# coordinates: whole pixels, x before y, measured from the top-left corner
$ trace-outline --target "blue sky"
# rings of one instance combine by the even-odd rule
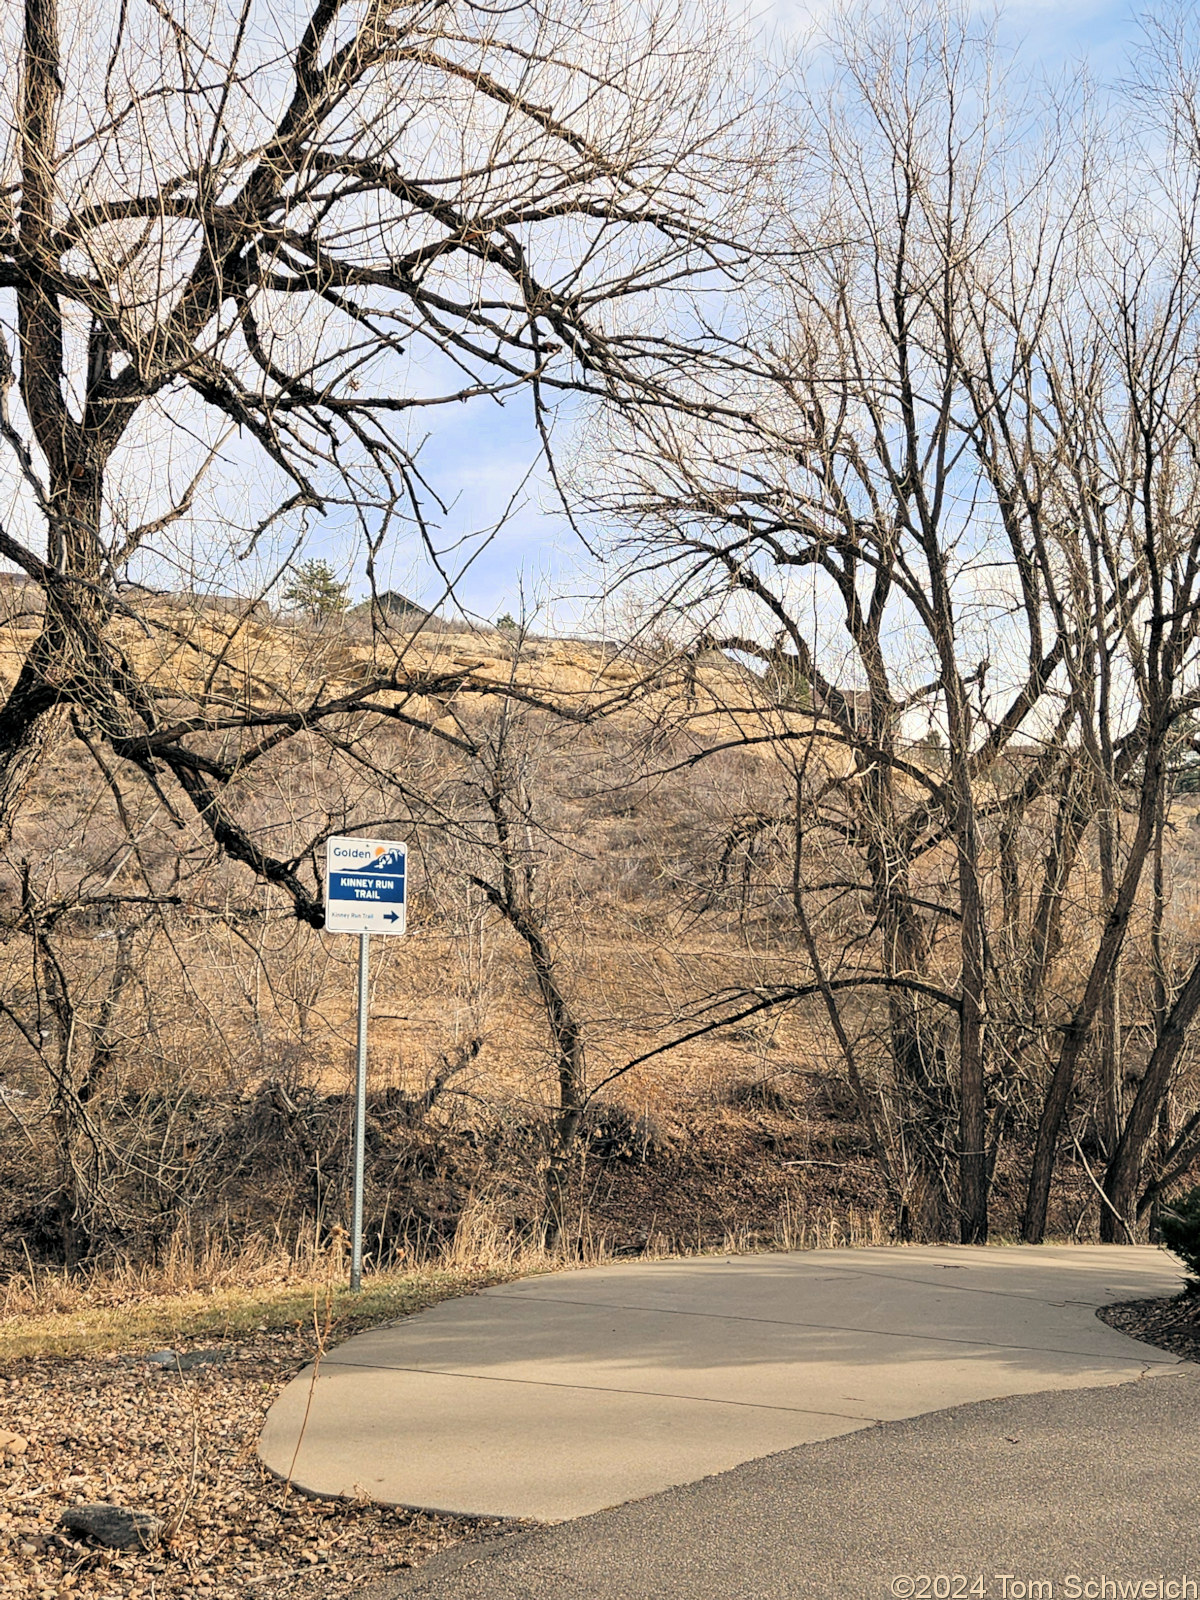
[[[577,552],[576,537],[554,503],[555,497],[540,458],[540,444],[531,417],[528,396],[510,396],[504,406],[483,400],[446,408],[432,417],[430,435],[418,459],[431,485],[451,503],[445,516],[431,507],[430,515],[440,521],[447,544],[458,536],[498,528],[485,549],[474,558],[460,584],[460,597],[469,611],[485,618],[519,610],[522,584],[528,597],[569,584]],[[407,540],[401,540],[391,550],[390,571],[380,563],[378,585],[408,592],[421,590],[420,599],[436,600],[436,575],[421,569]],[[476,547],[468,546],[451,559],[462,563]]]
[[[419,462],[430,481],[450,503],[444,515],[429,507],[444,545],[460,541],[459,562],[471,551],[470,537],[501,524],[489,543],[476,539],[478,554],[458,584],[458,597],[470,613],[483,619],[521,610],[521,594],[534,603],[556,595],[552,607],[557,626],[568,625],[584,607],[570,597],[588,589],[590,562],[557,505],[543,467],[527,396],[517,393],[503,407],[484,399],[424,412],[430,432]],[[1000,34],[1028,67],[1057,77],[1085,60],[1099,82],[1117,81],[1126,73],[1130,50],[1139,37],[1138,6],[1106,0],[1016,0],[1001,13]],[[818,34],[834,0],[724,0],[728,6],[747,9],[753,33],[778,57],[790,49],[803,50]],[[418,540],[402,531],[380,556],[378,583],[431,603],[439,599],[437,575],[421,560]],[[347,519],[334,517],[313,527],[303,554],[327,558],[348,580],[356,598],[365,592],[363,551]],[[231,567],[224,554],[207,578],[217,588],[243,588],[257,574]],[[564,454],[570,452],[572,404],[563,402],[557,432]],[[261,554],[263,567],[273,572],[287,551],[264,540]],[[149,580],[171,585],[173,572],[166,566]],[[235,486],[240,473],[238,452],[233,450],[230,483]],[[181,554],[183,570],[189,571],[194,549]],[[226,549],[218,538],[211,549]]]
[[[554,498],[538,460],[538,445],[526,399],[514,395],[503,408],[485,400],[448,408],[430,417],[431,432],[420,459],[438,492],[455,498],[442,526],[447,540],[497,524],[515,495],[515,506],[507,522],[473,562],[459,585],[460,598],[472,614],[492,619],[504,611],[519,612],[522,587],[527,596],[559,595],[553,609],[561,626],[580,610],[568,597],[586,587],[588,563],[566,521],[553,505]],[[1006,7],[1001,16],[1000,35],[1026,65],[1054,77],[1085,61],[1100,82],[1119,80],[1127,70],[1130,50],[1138,38],[1141,7],[1095,0],[1028,1]],[[756,27],[765,42],[800,48],[819,31],[827,6],[795,0],[771,0],[754,8]],[[418,559],[415,544],[398,537],[381,565],[379,583],[428,601],[437,599],[436,577]],[[308,553],[327,556],[347,574],[356,595],[365,590],[360,559],[334,526],[314,536]],[[570,422],[568,413],[560,420],[559,435],[568,443]]]

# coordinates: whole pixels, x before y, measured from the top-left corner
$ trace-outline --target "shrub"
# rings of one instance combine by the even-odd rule
[[[642,1164],[651,1161],[665,1150],[666,1139],[662,1129],[653,1117],[633,1112],[619,1100],[594,1102],[585,1113],[583,1131],[589,1154],[597,1161]]]
[[[1175,1199],[1160,1211],[1159,1226],[1162,1239],[1167,1248],[1181,1260],[1196,1280],[1190,1287],[1200,1291],[1200,1185],[1186,1194]]]
[[[736,1081],[724,1089],[719,1098],[726,1104],[739,1110],[764,1111],[786,1115],[799,1113],[804,1104],[804,1094],[775,1075]]]

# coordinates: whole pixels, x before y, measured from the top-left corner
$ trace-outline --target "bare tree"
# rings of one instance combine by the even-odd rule
[[[396,726],[447,748],[445,717],[467,724],[470,698],[538,706],[566,719],[565,701],[420,649],[379,610],[369,650],[342,649],[335,629],[277,670],[262,660],[254,594],[225,615],[183,613],[131,584],[193,583],[186,539],[227,517],[251,553],[283,528],[298,541],[317,515],[358,519],[370,562],[396,532],[413,531],[437,565],[437,496],[420,475],[411,413],[526,394],[544,431],[556,396],[578,393],[606,403],[701,404],[690,371],[716,338],[695,318],[686,343],[669,338],[663,306],[693,280],[709,296],[744,252],[729,236],[736,191],[714,81],[713,52],[662,14],[632,33],[623,11],[424,7],[322,4],[274,49],[265,12],[176,14],[158,5],[61,29],[54,5],[34,3],[12,46],[24,69],[8,113],[7,227],[0,239],[0,288],[9,298],[1,419],[17,494],[0,546],[39,592],[37,629],[0,713],[0,812],[18,877],[40,843],[28,805],[49,740],[67,740],[99,776],[125,837],[70,885],[27,884],[8,923],[44,970],[51,929],[143,903],[196,915],[197,862],[218,881],[211,910],[238,929],[253,889],[221,878],[213,853],[283,892],[299,919],[321,926],[318,845],[331,830],[380,821],[446,826],[437,791],[418,792],[412,766],[383,774],[371,737]],[[568,1147],[581,1117],[582,1045],[538,907],[525,842],[527,797],[513,781],[509,734],[458,748],[489,768],[490,875],[476,874],[527,948],[558,1053],[558,1153]],[[92,1131],[62,1061],[80,1061],[75,1003],[64,975],[50,1075],[62,1079],[68,1146]],[[61,1202],[73,1255],[97,1232],[79,1183]],[[325,767],[297,797],[289,750]],[[210,570],[229,558],[238,541],[199,554]],[[98,1010],[101,1038],[125,983]],[[249,466],[262,481],[233,493]]]
[[[0,422],[14,497],[0,527],[0,550],[43,594],[42,622],[0,707],[0,820],[11,831],[51,726],[66,706],[128,771],[201,817],[221,849],[291,896],[297,915],[319,926],[319,897],[290,862],[261,849],[227,804],[231,775],[288,735],[410,678],[393,648],[363,692],[261,705],[252,716],[148,682],[131,643],[168,625],[140,606],[130,578],[160,587],[194,557],[211,573],[277,535],[299,542],[320,516],[361,528],[369,577],[380,548],[409,533],[452,583],[436,545],[440,500],[417,466],[420,422],[445,406],[527,396],[546,438],[557,396],[667,398],[686,356],[671,338],[643,330],[644,307],[696,276],[717,277],[739,254],[708,221],[730,145],[712,48],[665,13],[633,29],[618,10],[522,4],[508,10],[457,2],[398,7],[375,0],[322,0],[294,24],[267,6],[174,8],[153,3],[60,17],[56,0],[32,0],[9,33],[2,164]],[[207,752],[206,736],[238,727],[253,731],[230,768]],[[215,549],[203,542],[220,524],[234,525]]]
[[[967,20],[915,13],[894,23],[867,12],[844,18],[807,98],[791,190],[794,268],[764,271],[723,391],[742,415],[688,426],[647,412],[615,442],[612,486],[596,500],[632,528],[625,552],[632,571],[652,573],[671,610],[708,616],[707,642],[761,664],[781,718],[749,736],[787,749],[837,739],[853,759],[844,781],[782,787],[778,822],[800,795],[795,832],[831,841],[790,887],[807,977],[756,1002],[771,1006],[821,994],[852,1076],[861,1077],[843,992],[885,991],[889,1058],[863,1102],[900,1099],[888,1163],[906,1193],[911,1165],[953,1204],[964,1243],[987,1238],[989,1187],[1006,1129],[1036,1127],[1024,1219],[1026,1238],[1041,1238],[1068,1105],[1116,973],[1162,818],[1167,745],[1195,690],[1197,567],[1191,363],[1196,327],[1190,245],[1194,182],[1185,171],[1147,234],[1143,198],[1119,207],[1099,176],[1111,130],[1098,124],[1086,99],[1023,106],[1006,92],[986,32]],[[1104,1098],[1123,1162],[1139,1165],[1190,1011],[1166,1027],[1171,998],[1159,983],[1159,1038],[1137,1113],[1125,1124],[1114,1012],[1107,1012]],[[1095,835],[1102,863],[1102,903],[1091,950],[1070,949],[1080,979],[1063,967],[1064,911]],[[863,917],[819,960],[816,946],[849,898]],[[1011,141],[1021,121],[1040,130],[1040,144]]]
[[[372,604],[373,636],[352,649],[338,627],[271,661],[260,607],[322,522],[343,545],[355,536],[373,598],[378,559],[422,560],[451,604],[456,577],[480,546],[419,460],[423,433],[449,408],[473,407],[483,428],[506,402],[526,404],[546,454],[561,400],[667,402],[687,361],[669,302],[720,282],[745,252],[733,237],[741,133],[715,35],[666,10],[632,26],[617,6],[386,4],[378,0],[316,0],[293,15],[260,3],[61,8],[56,0],[33,0],[3,23],[8,74],[0,104],[0,425],[7,496],[0,518],[0,558],[18,568],[29,629],[10,634],[18,669],[0,690],[0,831],[9,870],[6,922],[56,1020],[31,1042],[55,1084],[71,1150],[92,1127],[78,1082],[100,1083],[106,1047],[77,1082],[93,1020],[88,977],[53,959],[56,940],[96,915],[159,907],[152,938],[171,940],[170,915],[213,915],[244,932],[259,885],[268,885],[303,924],[323,925],[319,846],[328,832],[375,819],[359,760],[373,724],[427,736],[442,697],[499,692]],[[80,758],[113,806],[91,843],[69,842],[76,876],[44,872],[39,767]],[[68,1255],[87,1250],[91,1199],[64,1177]],[[291,745],[321,764],[297,793],[285,751]],[[200,598],[211,587],[239,592],[219,609]],[[112,974],[111,1021],[128,989]],[[414,795],[391,815],[429,814]],[[94,1197],[103,1175],[95,1162],[83,1174]]]
[[[555,1084],[547,1138],[545,1239],[552,1247],[564,1229],[569,1163],[587,1104],[586,1023],[558,954],[564,913],[562,874],[562,845],[548,825],[546,787],[546,730],[532,725],[537,714],[514,700],[501,700],[492,714],[472,715],[468,707],[453,712],[454,731],[446,735],[463,762],[460,804],[454,808],[461,848],[465,846],[468,859],[459,862],[456,877],[462,872],[520,943],[543,1012],[551,1048],[551,1069]]]

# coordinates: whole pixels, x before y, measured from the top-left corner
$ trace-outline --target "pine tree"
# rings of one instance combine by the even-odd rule
[[[344,612],[348,604],[347,584],[338,582],[332,568],[323,560],[313,559],[301,563],[295,570],[295,580],[283,593],[284,602],[304,612],[315,623]]]

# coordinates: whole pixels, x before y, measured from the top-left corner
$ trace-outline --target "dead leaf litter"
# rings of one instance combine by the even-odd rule
[[[356,1502],[310,1499],[266,1473],[255,1453],[263,1417],[278,1393],[310,1358],[309,1341],[295,1331],[264,1333],[220,1349],[156,1352],[154,1365],[143,1355],[14,1362],[0,1378],[0,1433],[25,1442],[15,1450],[0,1449],[0,1596],[82,1600],[181,1600],[185,1598],[278,1600],[346,1594],[390,1572],[412,1568],[448,1546],[514,1531],[525,1524],[443,1516]],[[102,1504],[140,1513],[139,1528],[161,1527],[161,1540],[144,1548],[114,1548],[64,1526],[63,1511]]]

